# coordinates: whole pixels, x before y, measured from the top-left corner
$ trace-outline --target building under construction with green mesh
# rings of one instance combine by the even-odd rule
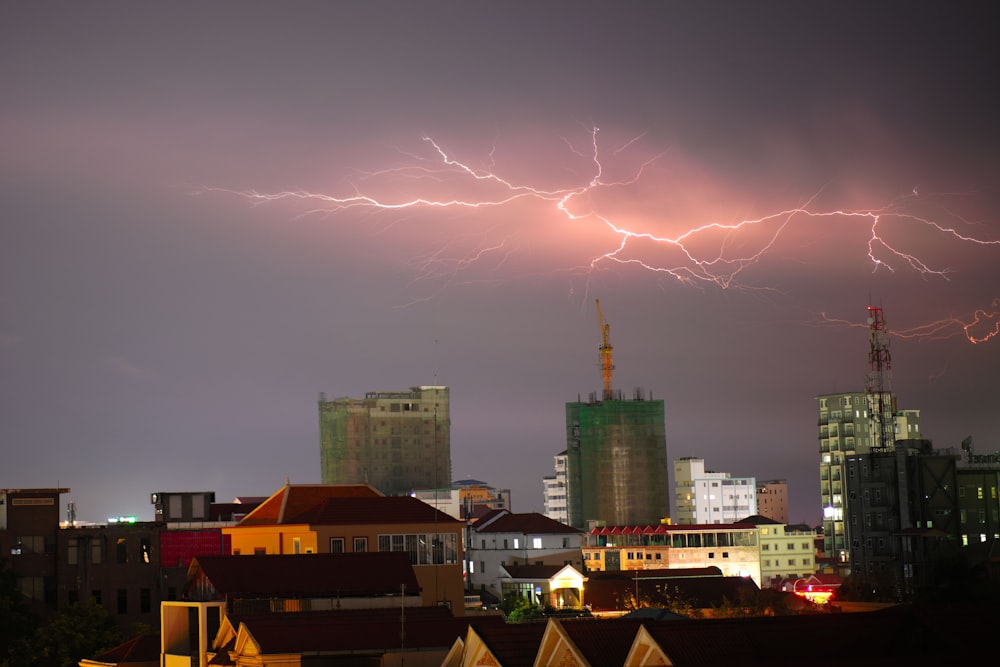
[[[439,488],[451,485],[449,388],[442,386],[418,386],[407,391],[367,392],[364,398],[340,398],[329,400],[321,393],[319,401],[319,422],[322,484],[369,484],[387,495],[404,495],[416,489]]]
[[[566,403],[568,521],[571,526],[585,530],[595,522],[611,525],[656,525],[669,514],[668,471],[665,435],[664,401],[645,398],[642,390],[637,390],[632,400],[625,400],[619,392],[609,392],[601,401],[592,395],[589,402]]]

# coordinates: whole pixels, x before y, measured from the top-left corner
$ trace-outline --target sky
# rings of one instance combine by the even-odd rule
[[[863,390],[869,366],[866,308],[881,307],[891,336],[891,385],[901,408],[921,410],[923,434],[944,449],[971,435],[977,453],[1000,450],[1000,142],[994,22],[989,3],[831,2],[181,2],[4,3],[0,15],[0,488],[69,487],[81,521],[128,514],[151,520],[153,491],[215,491],[217,500],[270,495],[286,483],[319,483],[318,399],[429,385],[450,386],[452,475],[511,489],[514,512],[542,511],[542,480],[565,445],[565,403],[600,391],[598,298],[610,328],[616,388],[664,400],[668,459],[698,455],[710,470],[789,482],[791,521],[819,524],[817,394]]]

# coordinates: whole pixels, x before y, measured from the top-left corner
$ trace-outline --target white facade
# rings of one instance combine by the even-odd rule
[[[544,516],[568,525],[567,487],[567,456],[565,451],[554,457],[554,465],[555,475],[543,477],[543,488]]]
[[[716,524],[735,523],[757,513],[756,482],[754,477],[734,478],[728,473],[705,472],[703,459],[691,457],[674,460],[674,479],[676,488],[674,518],[677,524]]]
[[[485,589],[500,598],[501,592],[500,581],[503,565],[572,565],[578,569],[582,569],[582,532],[538,514],[512,514],[508,512],[499,512],[494,515],[485,517],[471,527],[466,559],[469,564],[469,580],[471,588],[475,590]]]

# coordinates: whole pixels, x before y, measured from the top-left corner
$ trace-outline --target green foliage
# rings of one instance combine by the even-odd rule
[[[641,608],[652,607],[666,609],[672,612],[691,618],[697,618],[701,616],[701,611],[696,605],[693,599],[683,594],[677,586],[670,587],[662,584],[657,584],[652,587],[654,592],[648,594],[632,587],[626,589],[618,599],[618,607],[625,611],[633,611]]]
[[[124,639],[121,632],[103,607],[92,602],[84,604],[75,604],[56,614],[43,626],[38,628],[34,635],[34,652],[35,660],[29,664],[41,667],[74,667],[80,659],[93,657],[120,644]]]
[[[19,588],[17,575],[11,570],[7,559],[0,557],[0,667],[12,667],[23,663],[23,657],[30,654],[29,640],[37,627],[38,621],[31,613]]]
[[[538,605],[532,603],[524,597],[514,594],[509,594],[503,600],[501,604],[501,609],[504,613],[508,623],[518,623],[542,617],[542,611]]]
[[[721,604],[713,607],[713,617],[722,618],[755,617],[764,616],[784,616],[805,613],[818,613],[817,605],[808,601],[774,589],[767,588],[761,590],[741,589],[733,602],[724,597]],[[788,603],[794,599],[796,605],[795,609],[791,608]]]

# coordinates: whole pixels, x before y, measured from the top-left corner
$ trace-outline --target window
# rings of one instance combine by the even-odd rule
[[[91,593],[91,597],[93,601],[96,605],[102,605],[102,591],[98,589],[94,589]]]
[[[262,547],[255,547],[254,550],[254,555],[266,555],[266,548]]]
[[[569,539],[568,537],[564,537],[563,539],[562,537],[562,547],[564,548],[568,548],[569,546]]]
[[[786,550],[793,550],[795,549],[795,545],[792,543],[787,543],[786,546]]]
[[[542,538],[540,537],[536,537],[532,538],[532,548],[535,549],[541,549],[542,547]]]
[[[67,546],[67,565],[77,565],[78,559],[78,547],[76,538],[69,538]]]
[[[480,560],[480,572],[485,573],[485,561]]]
[[[983,493],[983,488],[984,487],[981,486],[977,487],[977,499],[982,500],[984,496]]]
[[[90,560],[92,564],[98,564],[102,563],[102,554],[100,538],[95,537],[90,539],[90,552],[91,550]]]
[[[791,566],[795,566],[796,564],[796,559],[789,559],[788,561],[788,565]]]
[[[810,544],[808,543],[802,543],[802,549],[805,550],[809,550],[810,548]]]
[[[486,549],[486,541],[487,540],[483,539],[481,541],[481,547],[482,549]]]
[[[363,553],[368,551],[368,537],[355,537],[353,541],[353,548],[355,553]]]
[[[458,553],[458,537],[456,533],[431,533],[427,534],[402,534],[378,535],[378,552],[405,552],[409,554],[411,564],[416,565],[441,564],[456,564]]]
[[[117,613],[120,615],[127,614],[127,589],[117,589]]]
[[[126,538],[118,538],[116,544],[116,560],[118,564],[124,564],[128,562],[128,557],[127,542]]]
[[[141,563],[150,564],[151,560],[151,542],[149,538],[143,536],[140,540]]]
[[[504,549],[508,549],[509,548],[507,539],[504,539],[503,542],[503,547]]]
[[[330,539],[330,553],[345,553],[345,539],[342,537],[335,537]]]
[[[293,540],[293,554],[301,554],[301,538],[295,537]]]
[[[149,613],[151,610],[151,590],[148,588],[142,588],[140,591],[140,613]]]
[[[770,549],[770,544],[766,544],[766,543],[761,545],[761,550],[764,551],[769,551]]]
[[[520,547],[519,542],[519,538],[513,538],[513,545],[514,549],[519,549]],[[506,548],[506,543],[505,546]]]

